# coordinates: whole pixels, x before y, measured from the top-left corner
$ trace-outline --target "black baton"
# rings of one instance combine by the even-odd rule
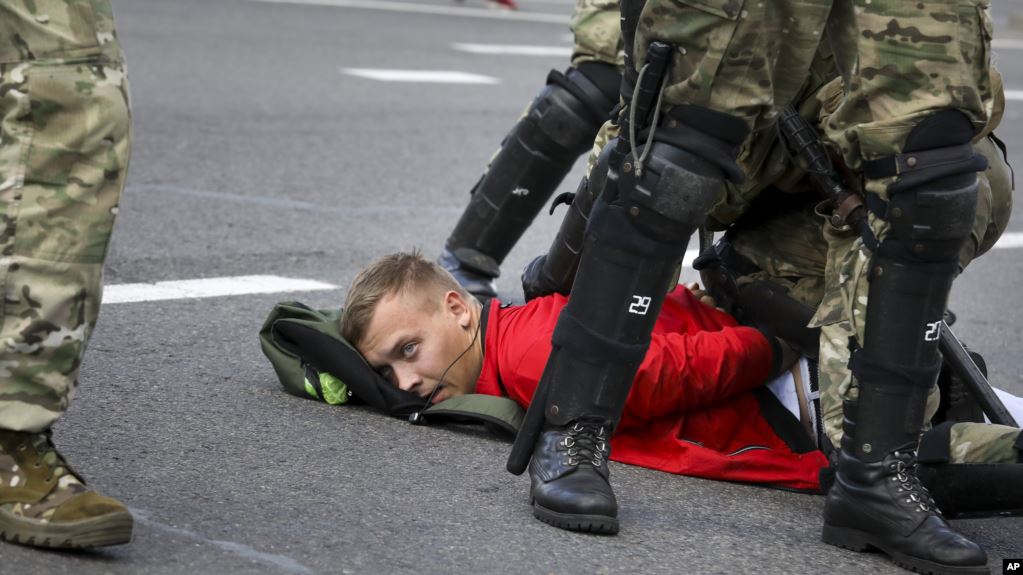
[[[1016,427],[1020,427],[997,395],[995,394],[983,373],[972,359],[967,351],[946,323],[942,321],[939,327],[939,348],[944,358],[956,373],[960,375],[974,398],[992,423]]]

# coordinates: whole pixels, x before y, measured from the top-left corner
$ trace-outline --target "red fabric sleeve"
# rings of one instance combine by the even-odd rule
[[[765,337],[752,327],[722,327],[719,331],[702,331],[694,333],[653,333],[649,350],[637,373],[625,407],[625,413],[632,418],[646,420],[709,406],[757,387],[765,383],[773,364],[773,349]]]

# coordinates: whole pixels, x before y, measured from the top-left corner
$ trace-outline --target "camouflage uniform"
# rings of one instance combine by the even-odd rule
[[[863,277],[870,255],[863,247],[861,238],[851,229],[838,230],[827,223],[822,205],[816,206],[812,196],[802,207],[764,219],[747,218],[738,225],[732,244],[738,252],[752,261],[763,271],[742,280],[765,278],[784,287],[793,298],[818,310],[809,327],[822,327],[819,364],[822,420],[826,433],[834,445],[839,445],[842,433],[842,400],[856,400],[857,394],[854,382],[848,373],[850,335],[862,338],[862,319],[866,305],[866,281],[848,283],[847,278]],[[979,174],[979,199],[971,235],[960,253],[960,270],[992,247],[1006,228],[1012,207],[1012,176],[1003,154],[986,135],[994,129],[1004,109],[1000,76],[991,69],[995,97],[991,111],[992,121],[985,127],[975,146],[988,160],[989,168]],[[955,463],[998,462],[1015,461],[1016,454],[1012,445],[1020,430],[996,425],[959,423],[953,426],[950,449]],[[840,83],[835,80],[820,90],[813,101],[803,107],[812,109],[819,104],[821,116],[828,117],[842,94]],[[926,417],[928,421],[938,407],[936,388],[929,399]]]
[[[755,138],[760,131],[771,127],[779,106],[797,99],[827,33],[848,92],[825,126],[828,138],[841,152],[849,168],[859,169],[864,161],[900,152],[906,136],[921,119],[941,108],[955,108],[969,115],[978,131],[987,124],[993,99],[989,74],[991,26],[986,0],[967,2],[932,1],[907,3],[896,0],[831,0],[751,2],[732,0],[647,0],[636,35],[637,67],[643,64],[646,48],[655,39],[678,47],[664,99],[669,104],[690,104],[719,110],[745,119]],[[956,38],[949,37],[950,22],[955,22]],[[881,186],[871,192],[885,193]]]
[[[60,455],[51,441],[49,428],[71,402],[84,350],[100,310],[102,268],[125,180],[131,145],[130,105],[123,56],[116,37],[109,0],[5,0],[0,3],[0,215],[4,224],[0,245],[0,397],[0,539],[39,547],[76,548],[122,544],[131,540],[133,519],[125,505],[88,488]]]
[[[619,0],[577,0],[570,22],[570,28],[573,34],[574,42],[571,64],[576,67],[583,62],[592,61],[602,62],[622,68],[624,64],[624,54],[620,31]]]
[[[128,87],[122,52],[116,38],[110,3],[106,0],[5,0],[0,5],[0,202],[4,232],[0,240],[0,283],[3,289],[0,320],[0,429],[44,431],[66,410],[74,392],[82,356],[100,309],[102,268],[125,179],[131,143]]]
[[[970,144],[990,123],[994,102],[990,62],[991,25],[987,0],[780,0],[768,2],[737,0],[649,0],[632,4],[623,0],[622,13],[630,17],[635,6],[641,8],[633,46],[637,70],[646,63],[646,50],[656,41],[672,47],[673,56],[662,93],[663,124],[654,115],[653,146],[643,150],[654,162],[664,158],[669,167],[642,180],[643,156],[634,150],[623,165],[630,191],[628,213],[649,228],[638,232],[656,239],[673,237],[640,220],[646,208],[685,224],[687,236],[696,222],[691,213],[725,194],[723,181],[755,176],[758,147],[749,145],[775,126],[781,108],[798,100],[823,45],[830,47],[842,82],[841,97],[821,124],[828,144],[850,171],[860,175],[868,206],[866,240],[830,246],[825,265],[825,283],[840,288],[847,317],[829,317],[829,327],[848,322],[841,341],[854,350],[845,369],[856,377],[859,394],[843,408],[844,436],[837,455],[835,479],[824,506],[823,542],[859,551],[877,548],[912,570],[947,573],[987,572],[985,550],[949,527],[915,474],[915,445],[925,418],[927,398],[940,369],[937,333],[962,245],[969,234],[979,193],[976,172],[986,164]],[[704,176],[717,167],[716,179]]]

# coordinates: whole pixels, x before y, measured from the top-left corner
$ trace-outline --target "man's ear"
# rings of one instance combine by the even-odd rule
[[[445,309],[455,317],[462,328],[467,329],[471,326],[472,316],[470,307],[463,296],[458,291],[450,290],[446,292],[444,301]]]

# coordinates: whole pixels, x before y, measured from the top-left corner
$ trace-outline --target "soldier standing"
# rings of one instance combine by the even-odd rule
[[[92,547],[129,542],[134,520],[123,504],[86,487],[52,444],[50,428],[71,402],[86,345],[95,325],[100,306],[102,268],[124,184],[131,147],[130,101],[124,62],[108,0],[3,0],[0,4],[0,215],[4,227],[0,240],[0,400],[0,537],[7,541],[46,547]]]
[[[962,245],[970,234],[977,202],[977,172],[986,166],[971,144],[987,124],[992,96],[989,53],[991,25],[985,2],[840,0],[750,2],[723,0],[624,0],[621,6],[626,57],[624,86],[635,86],[641,96],[646,74],[658,74],[650,54],[669,53],[669,62],[651,114],[642,113],[633,97],[624,111],[623,147],[612,141],[594,169],[605,180],[591,212],[572,298],[558,320],[552,352],[526,422],[541,423],[520,433],[508,467],[519,472],[530,458],[531,500],[538,518],[569,530],[617,532],[617,504],[607,478],[608,436],[618,419],[636,369],[645,354],[653,324],[691,235],[725,194],[726,182],[741,182],[753,163],[748,142],[773,126],[780,108],[795,100],[826,35],[844,83],[840,103],[824,125],[829,144],[864,181],[871,228],[845,253],[829,252],[829,267],[857,257],[863,264],[842,278],[845,294],[859,305],[852,315],[850,377],[859,394],[847,403],[836,479],[825,504],[823,540],[858,551],[878,547],[904,567],[935,573],[987,573],[985,551],[950,527],[914,474],[915,451],[928,395],[940,368],[937,335]]]

